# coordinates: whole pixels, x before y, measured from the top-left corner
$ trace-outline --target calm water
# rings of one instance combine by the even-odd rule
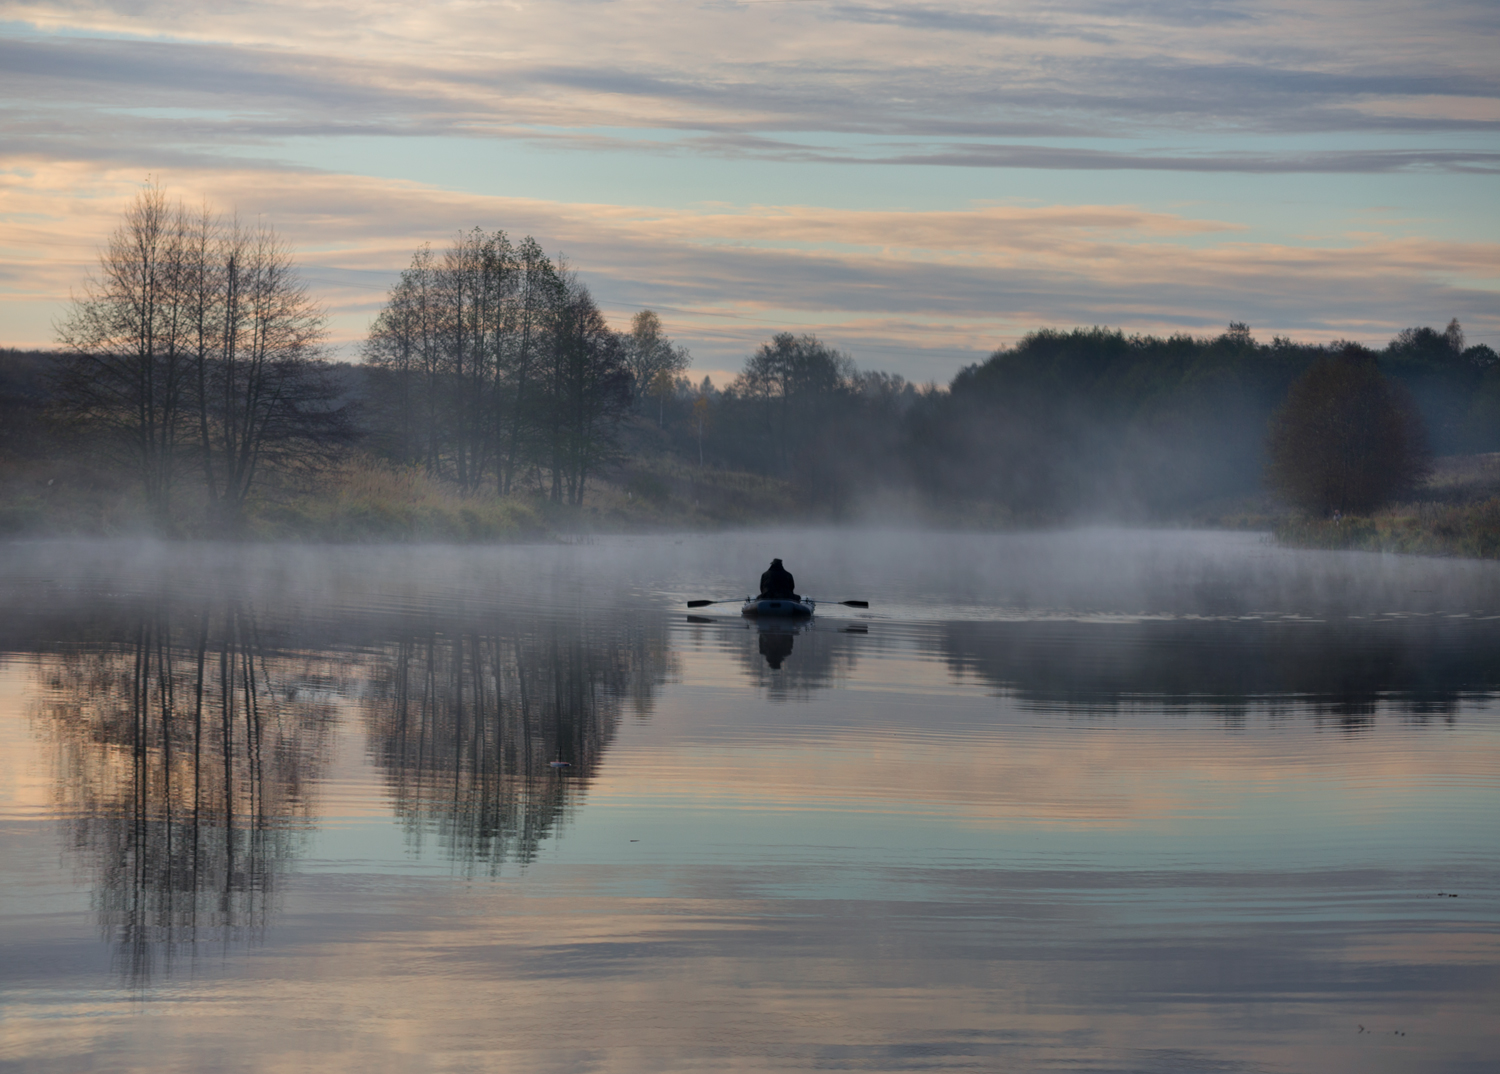
[[[1500,564],[1280,551],[1254,535],[1097,531],[1005,537],[805,531],[504,549],[287,549],[94,543],[0,546],[0,1067],[19,1070],[701,1071],[706,1070],[1495,1071],[1500,1054]],[[775,554],[816,597],[870,599],[869,612],[830,608],[802,628],[747,625],[733,604],[689,616],[686,599],[741,595]]]

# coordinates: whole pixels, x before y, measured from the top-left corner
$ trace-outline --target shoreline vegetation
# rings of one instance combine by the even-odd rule
[[[809,508],[794,485],[756,474],[695,468],[672,459],[635,459],[596,490],[588,506],[556,505],[536,496],[464,496],[415,467],[400,467],[371,456],[354,456],[319,476],[315,486],[269,494],[247,506],[247,525],[237,539],[255,542],[295,541],[325,543],[479,543],[548,542],[599,534],[701,531],[803,522],[912,520],[939,528],[1023,531],[1097,522],[1100,518],[1022,515],[991,505],[911,515],[909,503],[875,502],[855,517]],[[1125,519],[1126,524],[1268,531],[1285,547],[1500,559],[1500,453],[1436,458],[1433,476],[1411,501],[1393,504],[1368,515],[1347,515],[1338,520],[1298,516],[1262,493],[1180,516]],[[114,483],[95,480],[62,462],[24,470],[0,460],[0,538],[158,536],[138,496]],[[188,540],[215,537],[211,530],[184,528],[173,535]]]
[[[577,534],[862,521],[970,529],[1030,529],[1101,522],[1267,529],[1292,546],[1500,556],[1500,354],[1466,342],[1461,326],[1406,328],[1378,352],[1355,343],[1260,342],[1238,321],[1216,336],[1141,336],[1101,327],[1038,330],[960,370],[945,387],[868,369],[813,335],[774,332],[724,385],[690,380],[691,356],[649,309],[612,328],[576,271],[533,239],[476,229],[458,234],[444,252],[419,247],[372,322],[357,363],[330,358],[324,312],[299,278],[289,245],[264,223],[251,228],[147,189],[132,203],[58,329],[57,351],[0,350],[0,536],[147,535],[188,539],[481,542],[562,539]]]
[[[1110,504],[1092,488],[1103,509],[1091,511],[1082,499],[1008,496],[999,488],[984,496],[935,495],[902,463],[910,463],[916,437],[890,451],[889,425],[916,425],[941,409],[979,409],[979,419],[995,419],[971,396],[901,385],[905,406],[885,411],[885,440],[855,437],[849,454],[864,467],[821,487],[791,480],[743,446],[747,430],[727,428],[737,405],[733,387],[711,394],[679,382],[672,393],[622,417],[619,449],[591,483],[586,503],[554,502],[538,483],[499,496],[492,490],[462,491],[445,473],[393,459],[377,440],[354,446],[320,468],[269,475],[244,502],[242,525],[231,535],[215,529],[210,518],[182,513],[165,535],[190,540],[221,537],[252,541],[471,543],[557,541],[593,534],[707,530],[805,522],[911,522],[936,528],[1026,530],[1102,522],[1267,531],[1288,547],[1500,559],[1500,451],[1436,456],[1430,476],[1395,504],[1334,520],[1296,512],[1266,491],[1248,464],[1226,469],[1223,456],[1197,459],[1199,468],[1227,475],[1227,494],[1210,498],[1207,482],[1176,502],[1143,496]],[[108,458],[109,442],[57,416],[48,404],[63,352],[0,350],[0,538],[164,536],[138,484]],[[1050,342],[1131,343],[1141,351],[1163,342],[1095,331],[1036,335],[959,375],[971,381]],[[1024,468],[1031,460],[1012,446],[981,443],[964,445],[964,452]],[[1042,465],[1054,485],[1065,489],[1080,457],[1056,451]],[[377,372],[351,365],[335,365],[346,394],[357,398]],[[874,481],[861,499],[849,494],[849,485],[868,477],[871,459],[885,463],[884,481]],[[1115,469],[1114,488],[1130,470],[1161,457],[1157,451]],[[703,398],[711,399],[717,421],[700,440]],[[1264,433],[1239,437],[1240,454],[1253,459]],[[1463,431],[1482,444],[1472,412],[1490,401],[1480,392]],[[929,450],[927,464],[952,474],[952,462]],[[739,458],[730,459],[723,440],[740,439]],[[191,474],[185,474],[180,499],[193,499]],[[1192,341],[1211,355],[1223,340]],[[1446,446],[1462,444],[1450,421]],[[1140,435],[1126,425],[1121,439]],[[1190,441],[1179,427],[1171,439]],[[824,466],[832,452],[819,445]]]
[[[1435,459],[1434,474],[1419,491],[1419,498],[1390,505],[1368,515],[1349,515],[1336,519],[1285,516],[1277,520],[1271,530],[1279,542],[1290,547],[1330,550],[1347,550],[1474,558],[1500,558],[1500,453]]]
[[[399,467],[379,458],[357,455],[319,474],[314,482],[295,489],[269,490],[246,505],[244,524],[233,539],[252,541],[307,541],[329,543],[417,542],[460,543],[558,540],[585,534],[727,528],[817,518],[785,508],[798,494],[788,483],[753,474],[711,470],[700,473],[666,459],[655,464],[638,461],[615,483],[600,483],[587,505],[557,505],[537,495],[464,495],[413,466]],[[62,462],[38,467],[18,467],[0,462],[0,538],[161,536],[138,494]],[[223,537],[207,526],[179,526],[169,535],[185,539]]]

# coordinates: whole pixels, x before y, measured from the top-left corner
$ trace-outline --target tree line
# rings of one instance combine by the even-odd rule
[[[464,494],[539,494],[556,503],[582,504],[589,482],[620,458],[620,429],[628,415],[669,394],[691,356],[667,337],[656,314],[643,310],[624,334],[612,330],[578,275],[529,237],[514,243],[502,232],[460,234],[440,256],[423,246],[397,281],[371,328],[358,369],[326,359],[326,315],[308,293],[286,244],[264,222],[252,226],[174,201],[154,186],[138,195],[100,253],[99,263],[56,330],[63,360],[13,402],[19,422],[33,418],[38,393],[51,415],[133,475],[152,523],[161,531],[241,532],[253,497],[312,477],[352,449],[368,450],[398,465],[416,466]]]
[[[1133,335],[1101,328],[1038,331],[964,369],[943,389],[858,370],[851,358],[808,336],[779,335],[748,358],[740,375],[721,391],[681,379],[667,424],[678,456],[791,479],[811,503],[851,512],[873,494],[900,493],[903,503],[944,516],[1043,521],[1079,517],[1174,518],[1273,489],[1288,503],[1308,511],[1366,510],[1421,483],[1428,456],[1500,451],[1500,360],[1489,346],[1467,346],[1456,320],[1445,329],[1408,328],[1378,352],[1353,343],[1299,344],[1281,336],[1261,343],[1242,322],[1213,337]]]
[[[858,368],[853,358],[811,335],[779,332],[748,356],[739,374],[723,387],[686,377],[691,358],[649,309],[637,313],[623,332],[612,329],[578,274],[534,240],[476,229],[457,235],[442,252],[418,248],[373,320],[358,366],[326,359],[324,314],[298,276],[288,248],[269,227],[185,206],[152,187],[133,202],[57,332],[62,352],[21,364],[0,398],[7,413],[0,451],[23,454],[42,412],[131,472],[151,517],[162,531],[239,533],[255,499],[307,481],[353,450],[422,474],[466,497],[519,497],[577,507],[603,482],[668,501],[712,472],[759,475],[782,483],[781,516],[846,516],[884,494],[940,516],[1049,520],[1084,516],[1177,517],[1272,486],[1306,511],[1363,509],[1420,481],[1427,455],[1500,451],[1500,363],[1490,347],[1466,345],[1461,327],[1406,329],[1381,349],[1259,340],[1241,323],[1212,338],[1140,336],[1102,328],[1037,331],[960,371],[944,388]],[[1355,455],[1395,479],[1361,487],[1306,476],[1314,456],[1347,469]],[[1364,448],[1331,451],[1313,440],[1357,411],[1365,414]]]
[[[1084,512],[1171,517],[1272,488],[1294,505],[1312,511],[1314,501],[1289,482],[1288,458],[1311,467],[1312,457],[1285,444],[1291,425],[1349,420],[1347,393],[1365,391],[1364,401],[1380,400],[1380,413],[1367,409],[1358,437],[1405,436],[1405,461],[1371,451],[1369,464],[1395,475],[1378,497],[1351,496],[1344,509],[1366,509],[1420,481],[1426,456],[1500,451],[1500,362],[1488,346],[1468,347],[1456,320],[1444,332],[1422,327],[1401,332],[1379,353],[1354,343],[1299,344],[1281,336],[1259,343],[1241,322],[1214,338],[1133,336],[1101,329],[1037,332],[958,374],[949,389],[913,416],[911,457],[916,473],[929,474],[940,496],[975,496],[1021,513],[1056,516]],[[1311,413],[1294,405],[1312,395],[1323,400]],[[1341,495],[1321,500],[1316,510],[1334,510]],[[1299,389],[1309,377],[1325,381],[1312,393]],[[1356,376],[1322,372],[1357,366]]]

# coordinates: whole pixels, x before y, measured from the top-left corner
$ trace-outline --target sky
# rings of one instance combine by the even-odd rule
[[[576,268],[616,327],[647,307],[719,384],[776,331],[812,332],[871,368],[944,384],[960,368],[1038,328],[1104,325],[1135,333],[1217,335],[1231,321],[1249,322],[1256,337],[1382,344],[1403,327],[1460,320],[1470,341],[1500,348],[1500,11],[1494,0],[1017,0],[1013,3],[826,0],[562,0],[503,2],[6,2],[0,6],[0,346],[45,346],[127,204],[149,180],[190,202],[268,222],[291,243],[313,292],[328,310],[332,352],[352,359],[386,293],[416,249],[476,226],[537,239]]]

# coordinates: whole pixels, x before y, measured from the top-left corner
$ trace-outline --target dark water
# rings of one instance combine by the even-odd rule
[[[1254,535],[1096,531],[1003,537],[827,531],[603,540],[589,545],[500,549],[290,549],[100,543],[5,545],[0,558],[0,1068],[22,1070],[529,1070],[1492,1071],[1500,1060],[1500,567],[1472,562],[1279,551]],[[689,615],[686,599],[737,595],[778,554],[815,597],[870,599],[869,612],[828,606],[803,626],[745,623],[732,604]]]

